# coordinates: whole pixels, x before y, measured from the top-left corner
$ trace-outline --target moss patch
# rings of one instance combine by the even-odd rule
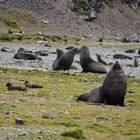
[[[128,88],[134,88],[136,92],[131,94],[128,93],[125,100],[125,107],[112,106],[93,104],[84,103],[80,103],[75,101],[78,96],[82,93],[95,88],[100,84],[102,84],[105,75],[94,74],[90,73],[85,74],[83,73],[74,73],[56,72],[52,71],[48,72],[44,72],[36,70],[26,70],[10,69],[0,68],[0,123],[0,136],[9,136],[9,134],[19,133],[19,131],[17,132],[14,130],[21,128],[20,132],[29,132],[29,135],[25,137],[30,140],[30,138],[35,139],[41,135],[45,139],[72,139],[76,137],[81,137],[82,133],[84,133],[84,137],[88,139],[99,139],[110,140],[114,139],[133,140],[140,138],[140,118],[140,101],[140,89],[139,85],[140,83],[140,79],[128,78]],[[12,91],[8,91],[5,86],[7,81],[11,81],[15,85],[24,86],[24,80],[28,80],[37,83],[45,87],[42,89],[28,89],[24,92]],[[15,118],[22,118],[27,122],[21,126],[17,126],[15,123]],[[84,78],[88,78],[87,79],[93,82],[88,83],[79,81]],[[60,134],[68,135],[73,137],[65,137]],[[11,114],[6,116],[5,112],[9,112]],[[41,129],[42,133],[37,133]],[[75,132],[77,136],[75,136]]]

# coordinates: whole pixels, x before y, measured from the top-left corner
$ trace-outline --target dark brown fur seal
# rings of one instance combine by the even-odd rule
[[[139,65],[138,59],[135,57],[134,62],[134,67],[138,67]]]
[[[103,86],[99,87],[95,89],[88,92],[82,94],[78,97],[76,101],[93,102],[91,103],[104,103],[105,101],[105,99],[103,95],[102,94],[102,87]]]
[[[69,70],[71,66],[75,55],[78,51],[78,49],[76,48],[74,48],[70,50],[65,53],[63,53],[63,51],[59,49],[57,49],[57,57],[54,62],[53,65],[53,70]]]
[[[124,73],[119,63],[117,62],[112,66],[111,70],[108,73],[103,83],[103,85],[102,92],[104,97],[106,101],[106,104],[111,105],[117,105],[124,106],[124,101],[127,90],[127,81]]]
[[[101,55],[97,54],[96,54],[98,62],[104,65],[108,65],[107,64],[101,57]]]
[[[107,72],[104,66],[101,64],[97,62],[96,62],[91,58],[89,48],[85,46],[84,46],[80,48],[80,63],[83,70],[83,72],[90,72],[103,74],[107,73]]]
[[[27,81],[25,81],[24,85],[26,86],[24,87],[31,88],[43,88],[43,86],[38,85],[38,84]]]
[[[127,81],[123,71],[119,63],[117,61],[112,67],[108,74],[107,75],[103,83],[103,86],[99,87],[94,90],[92,90],[86,93],[82,94],[78,97],[76,101],[80,101],[96,103],[102,103],[110,105],[117,105],[124,106],[124,101],[127,90]]]
[[[132,61],[133,58],[129,56],[121,54],[115,54],[113,57],[113,59],[131,59]]]
[[[19,91],[26,91],[26,88],[15,86],[14,87],[11,83],[7,83],[6,85],[8,90]]]

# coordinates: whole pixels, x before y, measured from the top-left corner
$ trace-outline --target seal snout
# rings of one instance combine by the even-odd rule
[[[121,67],[118,61],[116,61],[116,62],[113,66],[114,71],[116,69],[121,69]]]

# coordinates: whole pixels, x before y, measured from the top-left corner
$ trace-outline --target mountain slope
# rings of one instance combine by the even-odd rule
[[[24,30],[28,31],[36,32],[40,31],[41,32],[62,35],[62,34],[69,35],[88,35],[99,36],[118,37],[122,38],[123,37],[127,37],[135,39],[139,39],[140,37],[140,13],[139,9],[133,9],[128,6],[128,1],[123,2],[119,0],[117,1],[102,1],[102,5],[100,9],[100,12],[95,13],[97,16],[97,18],[90,22],[84,21],[80,14],[72,10],[71,6],[75,5],[74,4],[74,0],[68,1],[70,0],[29,0],[31,1],[25,0],[20,1],[18,0],[3,0],[0,5],[2,7],[6,6],[18,11],[30,14],[35,17],[37,17],[38,21],[44,20],[47,21],[47,27],[45,28],[39,27],[41,28],[34,28],[34,24],[32,28],[26,29],[24,26]],[[82,0],[81,1],[91,2],[92,1]],[[92,6],[90,8],[95,10]]]

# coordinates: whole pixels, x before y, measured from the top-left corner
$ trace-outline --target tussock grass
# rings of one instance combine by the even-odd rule
[[[12,133],[29,132],[29,135],[23,138],[30,139],[35,139],[41,135],[45,139],[73,139],[76,137],[65,137],[62,134],[70,133],[77,130],[81,130],[84,138],[89,139],[99,139],[110,140],[114,139],[119,140],[135,140],[140,138],[140,101],[140,87],[137,85],[140,85],[140,79],[134,79],[128,78],[128,88],[134,88],[136,92],[131,94],[127,94],[125,101],[125,107],[112,106],[96,104],[80,103],[75,101],[78,96],[82,93],[95,88],[100,84],[102,84],[105,75],[94,74],[90,73],[86,74],[82,73],[74,73],[56,72],[52,71],[48,72],[44,72],[36,70],[24,70],[12,69],[0,68],[0,122],[0,136],[8,136]],[[23,86],[24,80],[28,80],[37,83],[45,87],[42,89],[29,89],[25,92],[7,91],[5,85],[7,81],[11,81],[15,85]],[[22,126],[16,126],[14,120],[18,117],[23,119],[27,122]],[[88,78],[89,82],[79,82],[83,78]],[[36,132],[41,129],[45,130],[42,134]],[[10,115],[5,115],[5,112],[10,112]],[[10,127],[11,129],[7,131],[5,127]],[[23,130],[16,130],[19,128],[26,128]],[[6,104],[2,104],[3,101]],[[17,139],[23,139],[18,137]],[[44,114],[44,117],[41,116]]]

